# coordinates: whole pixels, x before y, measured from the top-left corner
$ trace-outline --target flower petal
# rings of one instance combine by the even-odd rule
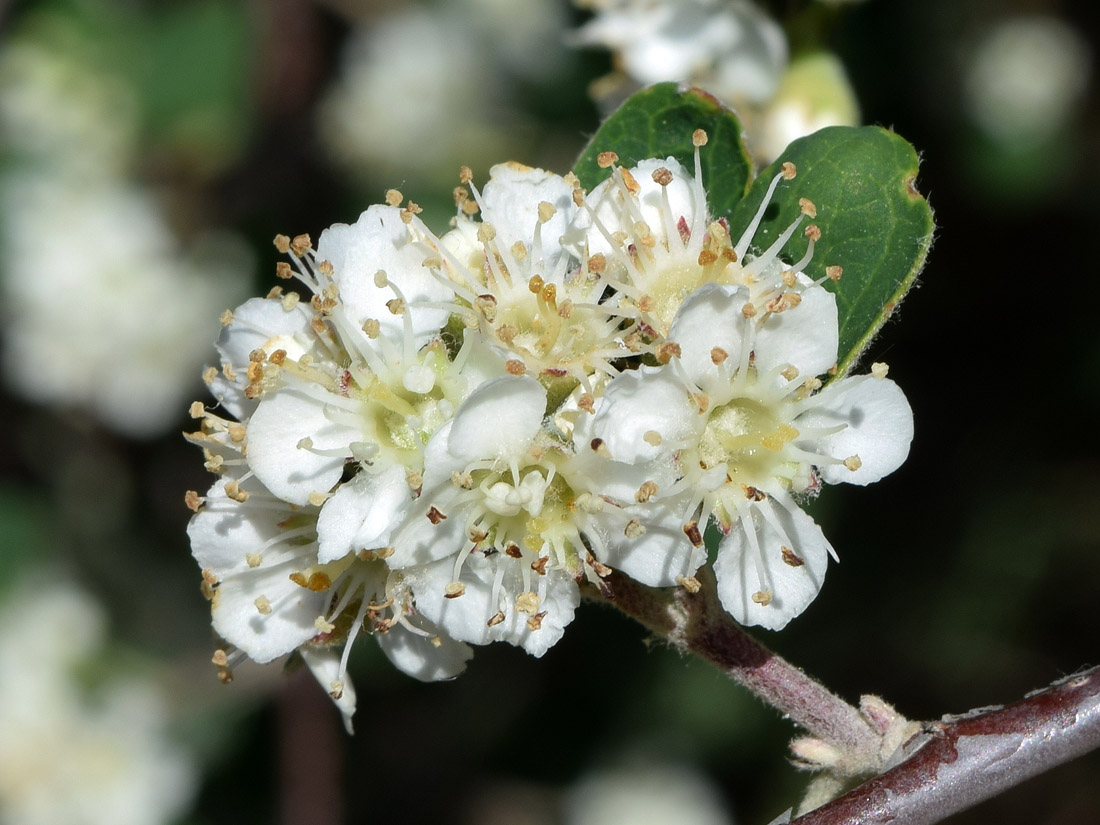
[[[853,471],[843,465],[827,465],[820,468],[821,476],[829,483],[843,482],[864,485],[877,481],[897,469],[907,457],[914,431],[912,410],[902,390],[889,378],[878,379],[862,377],[847,378],[830,385],[812,400],[819,402],[797,418],[796,425],[801,431],[808,427],[831,427],[841,424],[847,425],[840,432],[817,439],[816,446],[819,451],[842,460],[855,455],[859,458],[859,468]]]
[[[466,664],[473,656],[473,650],[467,645],[438,632],[436,628],[421,617],[413,616],[405,619],[431,634],[427,636],[419,635],[399,623],[385,633],[374,634],[382,651],[399,670],[421,681],[429,682],[454,678],[465,670]]]
[[[679,308],[669,330],[668,339],[681,346],[680,363],[686,375],[702,389],[712,392],[724,373],[728,384],[730,371],[736,368],[740,361],[749,322],[741,311],[747,300],[747,293],[739,287],[722,286],[717,284],[706,284],[690,294]],[[721,349],[729,362],[721,372],[715,361],[715,348]]]
[[[580,601],[579,590],[574,579],[563,571],[552,569],[531,584],[543,589],[535,609],[542,614],[536,623],[534,616],[517,608],[517,594],[523,591],[522,561],[497,554],[489,558],[473,555],[464,563],[459,580],[466,589],[461,596],[450,598],[445,597],[445,589],[453,580],[454,562],[450,558],[409,572],[418,610],[444,632],[459,640],[480,645],[500,640],[523,648],[532,655],[541,656],[561,638]],[[503,619],[494,619],[499,610]],[[500,583],[495,583],[499,571]]]
[[[331,693],[334,684],[338,682],[343,686],[338,698],[333,699],[343,718],[345,728],[350,735],[354,732],[352,720],[356,709],[356,693],[350,680],[345,676],[342,682],[340,678],[340,663],[341,657],[338,648],[305,645],[300,650],[301,656],[317,681],[325,691]]]
[[[245,398],[243,393],[248,384],[247,371],[250,353],[258,349],[269,353],[283,348],[293,360],[307,351],[311,338],[310,324],[311,312],[308,305],[300,303],[293,305],[290,310],[285,309],[281,301],[274,299],[252,298],[233,311],[231,323],[222,329],[216,344],[223,365],[229,364],[236,377],[232,382],[220,371],[211,384],[211,392],[228,411],[242,421],[255,407],[258,402]]]
[[[328,594],[314,592],[291,581],[285,567],[265,566],[239,574],[225,576],[217,587],[212,605],[212,623],[216,632],[257,662],[264,663],[290,652],[317,634],[314,622],[322,614]],[[270,608],[268,612],[259,612],[258,599],[264,599]]]
[[[378,549],[388,545],[391,532],[411,507],[412,498],[404,467],[393,465],[377,473],[365,469],[349,481],[339,486],[335,493],[322,507],[317,524],[319,546],[318,561],[324,563],[341,558],[350,552]]]
[[[816,523],[796,505],[773,506],[765,502],[756,506],[737,523],[721,544],[714,565],[719,598],[726,610],[741,624],[779,631],[811,603],[821,588],[827,567],[830,546]]]
[[[453,456],[468,461],[472,461],[516,455],[526,450],[538,432],[545,414],[546,394],[541,384],[529,376],[504,376],[487,382],[473,391],[456,412],[448,443],[448,450]]]
[[[546,269],[551,270],[561,253],[561,238],[576,211],[572,188],[560,175],[512,162],[494,165],[490,171],[490,180],[482,191],[482,220],[491,223],[497,232],[498,244],[503,248],[510,248],[518,241],[530,246],[537,225],[541,236],[542,256]],[[540,206],[545,202],[554,206],[554,213],[546,223],[541,223],[539,214]]]
[[[836,364],[839,341],[836,299],[832,293],[820,286],[811,286],[801,292],[801,301],[797,306],[778,313],[771,314],[757,331],[754,349],[754,360],[760,374],[792,364],[803,379],[823,374]]]
[[[396,343],[404,340],[403,320],[386,306],[396,296],[392,289],[376,287],[375,276],[380,270],[385,272],[387,279],[400,289],[409,313],[416,346],[421,346],[437,334],[450,315],[447,309],[423,305],[451,300],[454,294],[422,264],[431,253],[430,248],[421,245],[410,227],[402,221],[402,211],[395,207],[375,205],[367,209],[354,225],[337,224],[324,231],[319,240],[317,258],[330,261],[335,270],[334,279],[339,289],[340,299],[352,323],[357,327],[370,319],[380,322],[383,335]]]
[[[705,422],[690,397],[689,388],[668,368],[644,366],[615,377],[608,386],[601,404],[592,423],[592,436],[602,441],[612,459],[627,463],[647,462],[656,460],[669,461],[676,447],[698,432]]]
[[[684,512],[688,502],[683,496],[673,499],[650,502],[644,505],[635,505],[620,512],[616,520],[619,525],[634,517],[638,525],[634,529],[644,529],[644,533],[633,538],[627,537],[621,527],[614,531],[614,539],[595,553],[600,561],[644,584],[655,587],[676,586],[679,578],[693,575],[706,560],[707,555],[705,546],[694,546],[684,533]]]
[[[249,464],[258,479],[275,495],[292,504],[305,505],[314,491],[327,493],[342,475],[345,455],[320,455],[298,444],[308,437],[314,448],[346,450],[350,457],[350,444],[362,439],[361,432],[326,417],[326,403],[291,388],[284,388],[263,399],[250,419],[247,429],[247,456]],[[347,401],[334,396],[334,400]]]

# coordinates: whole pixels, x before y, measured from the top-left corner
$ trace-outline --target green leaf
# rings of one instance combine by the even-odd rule
[[[762,172],[748,195],[738,204],[731,219],[731,233],[736,239],[758,209],[769,183],[785,161],[794,163],[798,172],[794,180],[780,184],[753,240],[756,249],[765,249],[800,214],[800,198],[808,198],[816,208],[816,218],[805,220],[820,227],[821,235],[805,273],[814,280],[824,277],[826,266],[843,266],[843,275],[838,283],[824,282],[837,296],[840,336],[838,376],[847,373],[910,288],[924,264],[934,230],[931,208],[915,187],[918,159],[911,145],[895,134],[879,127],[830,127],[793,143],[773,165]],[[800,231],[784,247],[783,258],[793,263],[803,257],[808,241]]]
[[[713,213],[717,216],[726,215],[744,196],[752,177],[752,163],[742,140],[742,126],[735,113],[709,94],[698,89],[680,90],[676,83],[662,83],[641,91],[631,97],[603,123],[577,160],[574,171],[586,189],[591,189],[610,174],[610,170],[600,168],[596,159],[601,152],[612,151],[618,154],[620,166],[629,167],[644,159],[674,157],[689,170],[694,170],[693,132],[701,128],[707,132],[708,142],[700,151],[703,174]]]

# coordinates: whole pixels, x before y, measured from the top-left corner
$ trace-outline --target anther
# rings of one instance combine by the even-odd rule
[[[729,353],[720,347],[713,347],[710,353],[711,360],[715,365],[719,365],[725,362],[729,357]]]
[[[299,234],[290,241],[290,251],[300,257],[311,248],[312,244],[309,234]]]
[[[746,319],[754,317],[756,314],[756,309],[753,303],[747,302],[742,308],[741,312]]]
[[[659,364],[667,364],[672,358],[681,356],[681,348],[679,344],[675,342],[667,341],[657,348],[656,354],[656,358]]]
[[[602,169],[608,168],[618,161],[619,156],[614,152],[606,151],[604,152],[600,152],[597,157],[597,165]]]
[[[448,517],[445,515],[434,506],[431,506],[426,516],[433,525],[437,525],[442,521]]]
[[[549,556],[541,556],[536,561],[531,563],[531,569],[535,571],[539,575],[546,575],[546,568],[549,561]]]
[[[273,240],[273,243],[278,252],[282,254],[287,254],[290,249],[290,238],[283,234],[277,234]]]
[[[693,546],[698,547],[703,546],[703,539],[702,534],[696,521],[690,521],[682,527],[683,531]]]
[[[506,370],[510,375],[517,376],[523,376],[526,372],[526,366],[523,361],[516,359],[509,359],[505,365]]]
[[[815,204],[807,198],[799,198],[799,205],[801,213],[811,218],[812,219],[817,217],[817,212]]]
[[[280,279],[287,280],[293,278],[293,270],[289,263],[281,261],[276,264],[276,277]]]
[[[388,189],[385,194],[385,200],[388,205],[392,207],[399,207],[404,199],[403,193],[396,189]]]
[[[493,627],[505,621],[505,614],[501,611],[498,610],[487,622],[487,627]]]
[[[810,224],[804,231],[804,235],[815,243],[821,240],[821,232],[819,227],[815,224]]]
[[[536,616],[540,602],[538,595],[530,591],[517,594],[515,602],[515,609],[530,616]]]
[[[258,568],[262,563],[262,553],[252,552],[254,553],[247,553],[245,556],[246,563],[249,568]]]
[[[650,480],[646,480],[635,493],[635,501],[639,503],[648,502],[658,491],[658,485]]]
[[[254,601],[254,605],[259,613],[262,615],[269,615],[272,611],[272,607],[269,600],[266,596],[259,596]]]
[[[640,537],[646,533],[646,528],[636,519],[632,519],[627,524],[624,530],[624,535],[630,539],[635,539]]]
[[[708,136],[705,130],[701,129],[696,129],[693,133],[692,138],[693,146],[697,147],[701,147],[707,144],[708,140]]]
[[[469,184],[473,178],[473,173],[470,167],[464,165],[460,167],[459,178],[461,184]]]
[[[314,627],[322,634],[328,635],[335,631],[335,625],[332,623],[326,620],[324,616],[318,616],[314,622]]]
[[[883,362],[876,362],[871,365],[871,375],[877,379],[882,379],[887,376],[889,369],[888,365]]]
[[[664,167],[660,167],[652,173],[652,179],[662,187],[668,186],[673,180],[673,175],[670,170]]]
[[[767,496],[764,492],[753,486],[743,484],[742,489],[746,496],[746,498],[752,501],[757,502],[763,501]]]
[[[781,546],[781,554],[783,562],[789,566],[794,567],[802,567],[806,562],[800,557],[790,548],[785,546]]]
[[[768,590],[754,592],[751,596],[753,602],[762,606],[766,606],[770,604],[772,600],[772,595]]]
[[[660,434],[654,430],[648,430],[643,435],[643,440],[652,446],[659,446],[663,440]]]
[[[233,323],[234,317],[232,311],[226,308],[219,317],[219,321],[222,327],[227,327]]]
[[[838,265],[826,266],[826,276],[831,280],[835,282],[839,281],[843,274],[843,267]]]
[[[194,490],[188,490],[185,494],[184,499],[186,506],[193,512],[198,512],[203,502],[203,498]]]
[[[844,459],[843,464],[848,470],[854,472],[858,470],[862,467],[862,462],[858,455],[854,455]]]
[[[697,260],[697,264],[701,267],[709,266],[718,260],[718,255],[714,252],[705,248],[699,254]]]
[[[539,221],[544,224],[550,221],[556,213],[556,209],[551,203],[544,201],[539,203],[537,212]]]
[[[540,630],[543,619],[547,616],[547,611],[542,611],[529,618],[526,623],[530,630],[535,631]]]
[[[701,583],[695,576],[681,576],[676,577],[676,583],[692,594],[698,593],[701,588]]]
[[[453,599],[462,596],[465,592],[465,585],[459,581],[453,581],[444,588],[444,597],[448,599]]]
[[[781,172],[784,179],[789,181],[796,177],[797,171],[795,164],[789,161],[782,163]]]

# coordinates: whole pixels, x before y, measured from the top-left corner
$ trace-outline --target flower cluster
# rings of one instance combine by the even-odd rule
[[[792,164],[775,177],[755,217],[739,236],[708,212],[698,150],[707,137],[697,130],[694,171],[667,157],[623,168],[612,152],[599,156],[610,177],[587,193],[576,179],[514,164],[497,165],[481,191],[463,169],[453,229],[438,237],[421,221],[418,206],[394,191],[352,225],[331,226],[319,239],[278,237],[280,277],[302,281],[306,295],[277,289],[224,315],[219,365],[205,374],[220,410],[193,407],[203,427],[192,435],[218,479],[205,497],[190,492],[192,542],[218,631],[230,644],[215,657],[224,675],[239,656],[265,662],[297,649],[349,716],[355,700],[345,672],[352,641],[371,633],[398,668],[425,680],[453,677],[463,669],[473,646],[504,640],[539,657],[560,638],[574,615],[585,581],[606,594],[612,568],[651,586],[700,587],[693,575],[708,558],[703,536],[711,528],[719,539],[714,566],[721,602],[738,622],[778,629],[805,608],[820,589],[831,547],[799,503],[827,482],[870,483],[897,468],[908,452],[913,423],[907,401],[879,364],[866,376],[820,380],[837,363],[838,323],[834,294],[802,273],[813,253],[815,205],[803,198],[801,216],[765,251],[752,246],[758,225],[778,186],[792,186]],[[810,241],[803,259],[788,264],[779,253],[800,228]]]

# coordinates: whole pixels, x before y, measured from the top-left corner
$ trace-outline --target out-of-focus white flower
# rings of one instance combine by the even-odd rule
[[[208,346],[212,317],[240,294],[239,271],[247,269],[248,253],[226,239],[212,239],[185,252],[164,224],[157,204],[146,194],[122,183],[85,181],[57,175],[32,173],[6,176],[0,195],[0,241],[6,251],[1,267],[4,329],[3,365],[8,382],[28,399],[50,405],[88,409],[111,429],[138,437],[158,434],[175,421]]]
[[[174,821],[185,811],[195,787],[195,768],[183,751],[169,741],[165,732],[168,716],[164,700],[155,687],[136,673],[116,675],[92,689],[83,684],[78,671],[96,655],[104,642],[104,618],[98,606],[85,594],[67,585],[33,588],[33,599],[20,595],[0,607],[0,795],[0,821],[28,825],[154,825]]]
[[[994,25],[970,51],[971,57],[964,86],[969,114],[980,128],[996,140],[1026,143],[1043,141],[1064,128],[1083,100],[1090,75],[1092,56],[1085,38],[1065,21],[1053,17],[1031,16],[1006,19]]]
[[[560,56],[561,7],[556,3],[516,3],[509,0],[446,0],[432,4],[402,8],[354,31],[343,53],[341,76],[321,104],[320,135],[340,162],[366,175],[399,175],[401,181],[417,180],[436,185],[462,163],[475,165],[501,155],[509,144],[499,124],[508,121],[513,136],[522,120],[514,79],[524,77],[543,79]]]
[[[750,135],[754,156],[761,162],[767,163],[777,159],[791,142],[828,126],[840,125],[857,126],[860,120],[859,108],[851,84],[839,59],[830,52],[815,52],[795,57],[784,74],[775,96],[764,106],[753,124]]]
[[[688,81],[709,91],[731,104],[762,104],[774,95],[787,61],[787,43],[781,27],[749,0],[583,0],[577,4],[592,8],[597,14],[575,34],[578,43],[604,46],[615,51],[620,68],[637,83],[645,85],[663,81]]]
[[[656,763],[648,760],[638,764],[625,764],[585,774],[570,790],[564,801],[564,825],[664,825],[669,822],[678,825],[732,825],[732,820],[715,786],[698,772],[679,764]]]
[[[80,177],[103,178],[119,174],[129,161],[136,140],[137,128],[137,108],[132,90],[112,76],[97,72],[92,62],[82,58],[88,46],[66,29],[66,23],[43,15],[37,21],[41,35],[49,32],[55,42],[51,45],[47,38],[18,37],[6,43],[0,54],[0,150]]]

